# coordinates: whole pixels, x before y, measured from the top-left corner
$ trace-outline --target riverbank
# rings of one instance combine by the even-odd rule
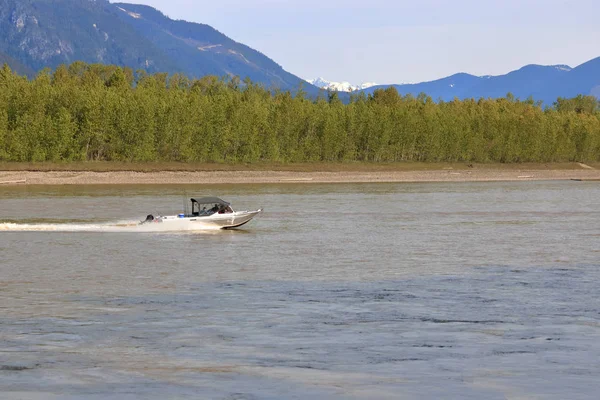
[[[213,165],[209,167],[192,166],[189,170],[175,169],[154,170],[151,165],[136,165],[130,170],[110,170],[111,165],[98,165],[96,170],[83,163],[87,170],[80,168],[68,169],[69,165],[64,165],[65,171],[42,166],[34,167],[24,165],[22,169],[0,170],[0,185],[70,185],[93,184],[208,184],[277,183],[330,183],[407,182],[445,182],[490,181],[555,180],[600,180],[600,169],[596,164],[589,165],[576,163],[562,164],[509,164],[483,165],[461,164],[418,164],[341,164],[323,165],[313,164],[305,165],[301,164],[284,166],[268,165]]]

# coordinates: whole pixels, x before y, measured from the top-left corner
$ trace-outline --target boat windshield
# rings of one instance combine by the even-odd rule
[[[229,203],[217,198],[204,198],[202,199],[191,199],[192,205],[192,216],[204,216],[211,215],[217,213],[221,214],[234,213]]]

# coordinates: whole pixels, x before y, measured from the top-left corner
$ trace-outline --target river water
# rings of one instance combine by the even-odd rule
[[[29,186],[0,188],[0,399],[411,399],[434,398],[491,399],[596,399],[600,390],[600,187],[596,182],[558,182],[383,184],[316,184],[189,186]],[[180,213],[185,196],[217,195],[232,202],[235,209],[265,208],[265,213],[238,231],[207,231],[191,233],[145,232],[125,224],[150,214]]]

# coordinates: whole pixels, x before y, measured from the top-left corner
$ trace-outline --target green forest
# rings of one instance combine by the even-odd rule
[[[596,98],[588,96],[557,100],[551,107],[543,107],[533,99],[519,100],[509,94],[504,98],[437,101],[424,94],[417,97],[400,95],[394,88],[376,91],[373,95],[352,94],[348,104],[341,101],[335,92],[325,93],[317,99],[309,99],[301,89],[296,93],[274,91],[246,80],[208,76],[193,81],[183,75],[151,74],[119,67],[77,62],[67,66],[60,66],[55,71],[45,70],[32,79],[16,74],[6,65],[0,70],[0,161],[31,162],[112,161],[127,162],[152,162],[156,161],[233,163],[262,161],[287,163],[364,161],[369,162],[539,162],[600,161],[600,108]]]

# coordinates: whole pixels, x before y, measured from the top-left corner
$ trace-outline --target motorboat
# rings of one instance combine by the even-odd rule
[[[166,228],[168,223],[169,228],[187,230],[200,230],[210,228],[230,229],[239,227],[249,222],[257,215],[262,212],[262,208],[255,211],[234,211],[229,203],[217,197],[205,197],[197,199],[191,197],[191,211],[190,213],[186,203],[184,207],[184,212],[177,215],[161,216],[148,215],[145,220],[140,222],[141,225],[150,224],[166,224],[160,228]]]

